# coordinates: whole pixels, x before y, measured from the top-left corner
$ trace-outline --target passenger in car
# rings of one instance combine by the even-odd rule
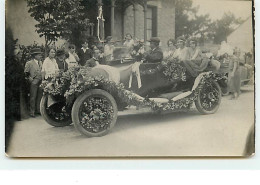
[[[184,37],[181,37],[177,38],[177,48],[173,55],[173,58],[175,58],[181,61],[183,61],[189,59],[189,54],[188,49],[185,45],[185,39]]]
[[[198,74],[206,69],[209,63],[209,59],[205,54],[203,55],[200,49],[197,45],[197,43],[196,39],[192,39],[189,41],[188,54],[189,58],[183,61],[184,64],[187,69],[193,77],[196,77]]]
[[[93,57],[91,59],[87,60],[85,66],[89,67],[93,67],[97,65],[98,64],[102,63],[101,60],[100,55],[100,51],[97,47],[93,47]]]
[[[165,60],[170,59],[172,58],[175,52],[176,48],[174,44],[174,39],[169,39],[167,42],[168,47],[166,51],[164,51],[163,56],[163,57]]]
[[[106,61],[110,61],[114,59],[113,53],[114,49],[113,41],[112,40],[112,36],[108,36],[106,39],[106,43],[104,47],[104,56]]]
[[[156,37],[152,37],[149,41],[150,43],[150,47],[151,49],[147,52],[144,54],[144,62],[147,63],[158,63],[162,61],[163,57],[163,53],[160,47],[159,48],[160,39]]]

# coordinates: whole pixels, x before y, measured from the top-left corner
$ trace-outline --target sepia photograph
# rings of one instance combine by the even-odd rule
[[[153,158],[222,157],[238,157],[249,158],[255,154],[255,87],[254,2],[250,0],[6,0],[5,23],[5,148],[6,156],[13,158]]]

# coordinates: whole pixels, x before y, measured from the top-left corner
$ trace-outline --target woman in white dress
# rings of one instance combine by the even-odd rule
[[[55,57],[54,59],[56,52],[57,51],[53,48],[52,47],[49,51],[48,57],[44,60],[42,67],[42,79],[48,80],[49,79],[55,75],[55,73],[59,71],[58,64],[56,62]]]

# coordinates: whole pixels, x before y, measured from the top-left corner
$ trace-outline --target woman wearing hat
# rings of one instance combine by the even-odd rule
[[[25,64],[25,70],[24,68],[25,77],[29,80],[30,84],[30,115],[31,117],[35,117],[35,113],[39,113],[40,111],[40,102],[42,94],[41,90],[40,90],[39,86],[41,82],[42,77],[41,73],[42,65],[41,59],[42,57],[42,53],[40,49],[41,48],[33,48],[30,53],[31,53],[32,59]]]
[[[51,48],[48,53],[48,57],[44,60],[42,68],[42,76],[43,74],[42,78],[45,79],[49,79],[55,75],[55,73],[59,71],[59,69],[55,59],[56,50],[53,48]]]
[[[106,61],[110,61],[113,60],[114,57],[113,56],[114,47],[112,39],[112,36],[108,36],[106,39],[106,43],[104,47],[104,56]]]

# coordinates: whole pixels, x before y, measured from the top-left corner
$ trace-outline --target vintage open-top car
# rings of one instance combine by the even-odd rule
[[[44,119],[51,125],[57,127],[67,126],[73,123],[77,129],[83,134],[90,137],[101,136],[106,135],[116,122],[118,111],[124,110],[127,106],[148,107],[157,113],[187,111],[195,103],[196,107],[201,114],[210,114],[214,113],[218,110],[221,100],[221,90],[218,81],[222,80],[222,76],[207,70],[201,73],[196,77],[192,77],[181,63],[176,60],[152,64],[139,62],[130,63],[129,66],[120,69],[105,65],[98,65],[92,68],[86,67],[78,67],[70,69],[69,71],[57,74],[51,81],[45,81],[41,84],[44,89],[44,95],[41,101],[41,113]]]

